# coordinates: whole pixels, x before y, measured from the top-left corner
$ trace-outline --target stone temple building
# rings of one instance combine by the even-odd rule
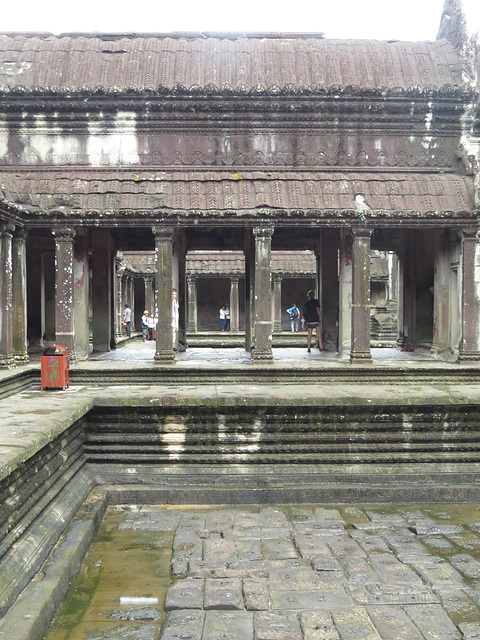
[[[159,313],[155,361],[168,362],[175,360],[171,322],[171,288],[179,290],[181,328],[185,329],[192,292],[187,285],[186,261],[191,251],[237,251],[244,257],[245,346],[255,360],[272,360],[272,251],[312,251],[316,258],[316,281],[323,311],[323,335],[332,338],[338,329],[341,354],[355,362],[370,362],[369,251],[394,252],[398,259],[398,315],[405,350],[414,350],[419,341],[430,341],[432,354],[468,360],[480,359],[480,248],[478,235],[480,134],[478,60],[476,42],[468,39],[464,18],[456,0],[447,0],[436,42],[328,40],[321,34],[62,34],[0,34],[0,364],[8,368],[28,361],[28,351],[51,339],[65,346],[73,360],[87,358],[89,352],[113,349],[125,301],[133,301],[135,280],[119,268],[118,252],[155,252],[155,304]]]

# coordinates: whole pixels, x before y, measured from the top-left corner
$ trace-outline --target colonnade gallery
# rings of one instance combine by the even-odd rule
[[[187,312],[195,297],[195,277],[187,281],[187,259],[194,251],[235,252],[244,259],[241,305],[244,315],[245,347],[254,360],[272,360],[275,282],[272,273],[272,254],[279,252],[310,252],[317,266],[314,280],[323,311],[323,336],[334,344],[338,321],[340,354],[354,362],[370,361],[370,255],[378,250],[395,256],[400,345],[410,352],[426,341],[436,357],[452,354],[460,360],[480,360],[480,252],[478,232],[480,205],[478,162],[480,158],[479,61],[475,41],[470,39],[457,1],[447,0],[436,41],[415,42],[325,39],[322,34],[208,34],[96,35],[0,34],[0,365],[5,368],[24,363],[49,340],[65,346],[73,361],[114,347],[119,337],[124,303],[135,304],[135,315],[147,301],[158,313],[155,361],[172,362],[177,353],[172,324],[172,288],[178,289],[181,342],[188,324]],[[153,268],[143,275],[122,266],[121,255],[151,254]]]

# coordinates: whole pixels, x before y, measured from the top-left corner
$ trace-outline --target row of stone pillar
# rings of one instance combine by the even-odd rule
[[[55,240],[55,319],[56,341],[64,346],[74,361],[77,348],[88,354],[89,323],[88,254],[91,247],[93,277],[91,297],[93,312],[94,350],[108,350],[112,345],[115,320],[112,316],[113,246],[108,229],[95,230],[90,248],[88,229],[80,229],[77,234],[73,228],[59,226],[53,229]],[[339,339],[341,352],[349,344],[351,362],[370,362],[370,258],[371,230],[365,227],[351,229],[347,242],[341,242],[338,303]],[[0,366],[8,367],[28,361],[26,315],[27,304],[26,277],[26,235],[23,229],[4,224],[0,228]],[[245,275],[246,313],[245,347],[256,361],[272,359],[273,312],[272,297],[272,246],[273,226],[266,225],[247,232],[245,245],[246,263]],[[158,321],[155,360],[160,361],[173,361],[179,337],[172,323],[172,291],[174,279],[178,282],[186,280],[180,264],[185,247],[177,251],[174,275],[173,248],[175,235],[173,227],[154,227],[155,249],[155,277],[145,279],[147,308],[158,310]],[[460,358],[477,360],[480,356],[479,339],[479,301],[477,272],[480,266],[480,247],[476,230],[461,232],[461,245],[458,269],[460,341]],[[403,235],[400,269],[403,283],[403,306],[404,326],[415,326],[415,232],[407,230]],[[443,306],[445,278],[439,271],[445,264],[437,238],[435,272],[435,328],[444,327],[443,317],[452,318]],[[320,298],[333,300],[332,290],[338,286],[321,275],[336,273],[336,251],[321,251],[329,264],[323,264],[317,280],[321,282]],[[129,282],[119,270],[116,280],[116,323],[121,325],[123,320],[120,300],[130,298],[129,303],[134,304],[133,279]],[[238,324],[238,279],[233,279],[231,288],[232,328]],[[413,331],[407,331],[405,349],[413,349]],[[195,291],[192,282],[188,304],[196,307]],[[434,334],[434,345],[439,336]]]

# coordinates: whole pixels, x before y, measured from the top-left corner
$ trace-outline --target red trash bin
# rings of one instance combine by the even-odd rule
[[[65,390],[69,383],[69,357],[65,348],[59,345],[55,344],[45,348],[41,356],[41,389],[61,389]]]

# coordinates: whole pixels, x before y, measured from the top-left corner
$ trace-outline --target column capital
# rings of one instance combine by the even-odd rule
[[[52,228],[52,233],[59,242],[66,242],[73,241],[76,233],[75,229],[72,227],[68,227],[59,225]]]
[[[459,236],[462,241],[469,240],[476,241],[480,239],[480,229],[477,227],[467,227],[459,230]]]
[[[28,234],[28,230],[24,227],[18,226],[15,229],[14,238],[20,240],[26,240]]]
[[[279,273],[273,273],[272,276],[273,281],[276,283],[281,283],[283,280],[283,274]]]
[[[194,283],[198,279],[198,275],[196,274],[188,274],[186,275],[187,279],[187,282]]]
[[[15,231],[15,225],[11,223],[7,222],[3,223],[0,223],[0,235],[8,235],[12,236]]]
[[[253,229],[253,233],[256,238],[269,238],[273,237],[274,229],[273,225],[261,225],[263,226],[254,227]]]
[[[152,232],[155,238],[173,239],[174,231],[174,226],[164,226],[156,225],[152,227]]]
[[[363,238],[371,238],[373,234],[373,230],[369,228],[365,227],[352,227],[350,230],[351,236],[354,238],[360,237]]]

